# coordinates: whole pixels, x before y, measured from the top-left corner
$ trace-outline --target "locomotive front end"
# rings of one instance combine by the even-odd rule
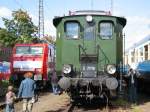
[[[48,44],[45,44],[41,43],[43,44],[16,44],[13,49],[13,53],[11,63],[12,68],[11,71],[12,72],[14,81],[16,83],[17,87],[24,78],[24,74],[27,72],[32,72],[33,74],[33,79],[36,81],[38,86],[45,86],[49,79],[48,75],[50,71],[52,71],[53,68],[49,66],[49,64],[53,63],[53,58],[51,54],[50,53],[51,49],[49,47],[48,49]]]
[[[122,30],[126,23],[126,19],[108,15],[110,13],[95,11],[77,11],[76,14],[62,17],[58,17],[53,20],[53,22],[57,29],[56,52],[56,67],[57,73],[62,75],[59,81],[60,87],[68,92],[72,99],[80,98],[82,97],[87,98],[100,97],[104,95],[104,94],[108,96],[113,96],[118,86],[118,81],[117,77],[119,73],[118,68],[119,63],[122,62]],[[100,13],[105,13],[104,15]]]

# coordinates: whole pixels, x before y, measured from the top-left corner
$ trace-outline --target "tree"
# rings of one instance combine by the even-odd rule
[[[5,47],[10,47],[14,45],[15,43],[14,39],[15,41],[17,39],[15,35],[14,34],[14,33],[9,32],[5,29],[0,29],[0,47],[4,46]]]
[[[55,43],[54,37],[47,35],[43,37],[43,39],[52,44],[56,44]]]
[[[33,24],[32,20],[29,16],[28,13],[20,9],[18,11],[14,11],[12,14],[12,19],[10,20],[6,18],[3,18],[4,24],[6,28],[6,30],[1,32],[2,34],[6,33],[6,34],[2,36],[3,38],[3,39],[4,40],[0,40],[0,43],[2,41],[8,45],[12,46],[12,44],[19,43],[31,43],[33,39],[36,39],[32,37],[34,37],[34,36],[37,32],[37,27]],[[10,34],[12,35],[9,35]],[[0,38],[1,39],[2,39],[2,38]]]

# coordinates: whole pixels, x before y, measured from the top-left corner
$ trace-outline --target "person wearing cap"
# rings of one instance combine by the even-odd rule
[[[8,89],[6,95],[6,112],[15,112],[14,106],[14,102],[16,98],[15,93],[13,91],[13,86],[8,86]]]
[[[33,103],[33,99],[35,95],[35,91],[36,87],[35,81],[32,79],[33,75],[31,72],[28,72],[24,74],[25,78],[24,81],[23,79],[20,85],[18,94],[18,98],[22,98],[23,100],[23,112],[31,112],[32,111]]]

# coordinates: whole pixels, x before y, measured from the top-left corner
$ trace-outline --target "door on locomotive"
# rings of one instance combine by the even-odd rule
[[[96,57],[97,59],[96,42],[95,30],[96,26],[94,25],[96,25],[93,21],[92,23],[92,18],[91,16],[87,16],[86,19],[87,19],[87,23],[84,28],[83,41],[82,45],[80,46],[82,46],[80,52],[81,69],[82,73],[82,77],[96,77],[97,73],[97,67],[96,69],[98,62],[97,64],[97,60]],[[89,47],[90,45],[90,49]]]

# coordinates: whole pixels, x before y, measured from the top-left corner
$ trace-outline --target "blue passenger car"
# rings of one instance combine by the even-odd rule
[[[145,60],[147,61],[140,62],[137,66],[137,71],[138,71],[140,75],[139,74],[139,78],[145,81],[150,81],[150,60]]]

